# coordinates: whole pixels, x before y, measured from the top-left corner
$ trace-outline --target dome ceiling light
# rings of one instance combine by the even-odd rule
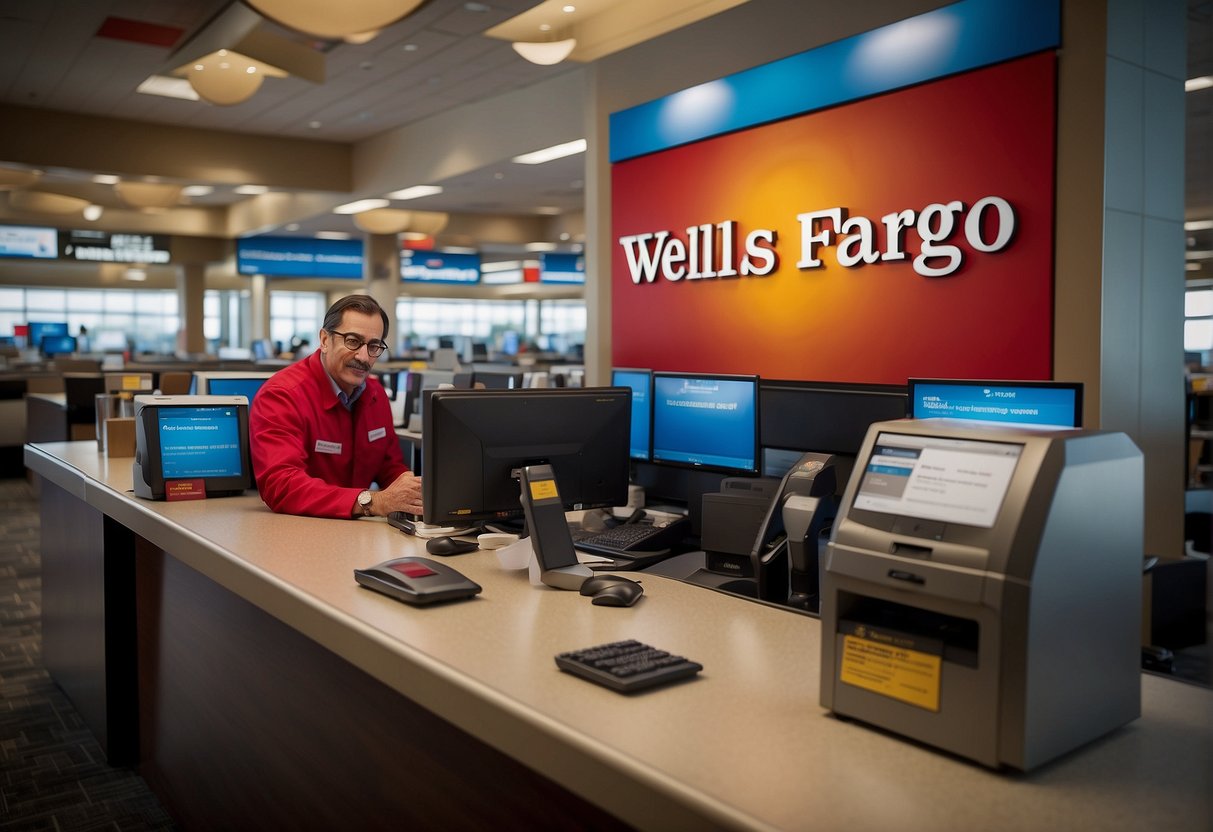
[[[409,229],[414,212],[386,207],[368,210],[353,215],[353,221],[359,229],[372,234],[397,234]]]
[[[263,16],[291,29],[328,39],[340,39],[380,29],[405,17],[421,5],[422,0],[344,0],[338,4],[331,0],[244,0],[247,4]]]

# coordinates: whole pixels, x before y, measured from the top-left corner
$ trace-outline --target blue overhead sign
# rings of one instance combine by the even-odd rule
[[[361,240],[336,240],[278,237],[254,237],[237,240],[238,273],[245,275],[261,274],[270,277],[313,277],[347,279],[361,279],[363,275],[363,244]]]
[[[459,253],[436,250],[418,250],[402,249],[401,254],[401,277],[403,281],[412,281],[465,284],[474,284],[480,282],[481,270],[481,257],[479,253]]]
[[[562,283],[583,284],[585,280],[584,256],[580,254],[547,252],[541,255],[540,266],[540,283]]]
[[[55,259],[58,255],[57,231],[51,228],[0,225],[0,257],[32,258],[41,259]]]

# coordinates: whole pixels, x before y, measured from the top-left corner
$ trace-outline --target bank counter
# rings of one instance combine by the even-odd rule
[[[654,575],[642,575],[646,596],[631,608],[596,607],[578,593],[531,586],[525,571],[503,571],[493,552],[476,552],[447,561],[484,588],[475,599],[431,608],[410,607],[356,585],[352,570],[425,549],[380,519],[340,521],[274,515],[252,491],[242,497],[171,503],[142,501],[131,496],[131,459],[101,457],[92,441],[27,445],[26,464],[43,478],[44,650],[47,665],[116,759],[128,755],[184,828],[460,828],[829,829],[1031,830],[1064,828],[1206,830],[1213,827],[1213,691],[1171,680],[1143,675],[1141,719],[1026,775],[994,770],[828,713],[818,704],[821,624],[815,618]],[[627,697],[559,671],[552,659],[559,652],[632,637],[704,664],[693,680]]]

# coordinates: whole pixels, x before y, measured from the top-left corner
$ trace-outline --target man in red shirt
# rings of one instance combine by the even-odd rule
[[[387,350],[388,317],[378,303],[368,295],[350,295],[335,302],[325,314],[316,352],[274,374],[260,389],[252,404],[250,416],[251,452],[257,486],[264,503],[276,512],[334,518],[386,515],[393,511],[422,514],[421,479],[411,473],[403,460],[386,391],[370,372],[377,358]]]

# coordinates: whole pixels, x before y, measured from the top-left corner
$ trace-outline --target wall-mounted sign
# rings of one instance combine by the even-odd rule
[[[0,225],[0,257],[55,259],[58,255],[57,231],[51,228]]]
[[[165,264],[170,262],[170,236],[127,233],[113,233],[84,229],[65,231],[60,238],[60,256],[64,259],[91,262],[137,264]]]
[[[618,161],[612,166],[612,364],[706,372],[756,373],[774,379],[901,384],[911,377],[1049,379],[1052,373],[1056,54],[1047,50],[902,89],[889,66],[889,93],[827,107]],[[950,48],[984,54],[961,25]],[[964,0],[939,11],[939,21],[980,5]],[[796,85],[766,87],[771,103]],[[823,77],[845,76],[852,65],[842,61]],[[983,5],[1012,15],[1015,4],[988,2]],[[1004,58],[1014,45],[1000,44],[996,54]],[[923,61],[936,58],[924,45]]]
[[[361,279],[363,275],[363,242],[358,239],[344,240],[280,237],[254,237],[237,240],[237,255],[238,273],[246,275],[260,274],[270,277],[311,277],[345,279]]]
[[[585,280],[584,254],[565,253],[545,252],[540,255],[540,283],[584,284]]]
[[[408,249],[401,249],[401,277],[403,281],[412,281],[469,284],[474,284],[480,281],[481,258],[479,253],[448,252],[437,250],[423,251]]]

